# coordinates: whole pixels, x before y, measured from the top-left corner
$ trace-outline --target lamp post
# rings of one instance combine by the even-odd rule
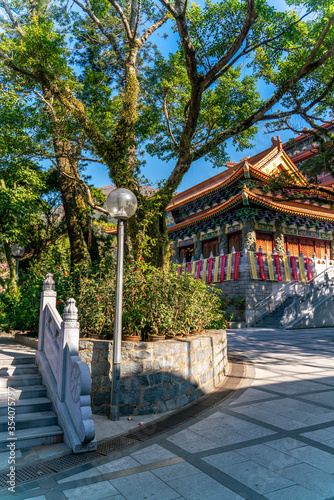
[[[107,211],[117,220],[117,257],[116,280],[115,305],[114,326],[113,349],[112,384],[111,395],[111,407],[110,416],[112,421],[119,420],[120,379],[121,349],[122,317],[123,270],[124,242],[124,221],[131,217],[136,212],[137,206],[137,200],[134,194],[128,190],[123,188],[119,188],[109,193],[107,197],[106,202]]]
[[[19,267],[19,259],[24,255],[25,249],[17,244],[14,244],[11,249],[12,256],[16,258],[16,282],[18,281]]]

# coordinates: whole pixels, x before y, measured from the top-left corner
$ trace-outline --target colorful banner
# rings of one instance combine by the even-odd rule
[[[192,273],[193,278],[195,278],[196,268],[196,261],[193,261],[192,266],[191,275]]]
[[[274,254],[275,265],[276,269],[276,273],[278,277],[278,281],[282,281],[282,276],[281,267],[280,258],[278,254]]]
[[[220,282],[224,281],[225,273],[225,267],[226,259],[226,255],[223,255],[222,257],[221,264],[220,281]]]
[[[218,282],[219,263],[220,257],[221,256],[217,256],[215,259],[215,266],[213,282]]]
[[[251,275],[251,279],[258,279],[257,276],[255,261],[255,259],[254,252],[250,252],[249,250],[248,255],[249,260]]]
[[[202,261],[200,260],[198,261],[197,272],[197,279],[200,279],[201,275],[201,273]]]
[[[233,280],[238,280],[239,274],[239,268],[240,256],[240,252],[236,252],[234,255],[234,267]]]
[[[307,273],[307,280],[310,281],[313,279],[313,275],[311,267],[310,260],[309,258],[305,258],[305,262]]]
[[[187,274],[189,273],[191,269],[191,264],[193,263],[189,262],[188,261],[186,270]]]
[[[290,259],[292,271],[293,280],[298,282],[298,275],[296,261],[296,257],[294,256],[290,256]]]
[[[209,260],[208,269],[208,273],[207,282],[208,284],[212,282],[212,278],[213,262],[214,260],[212,256]]]
[[[274,281],[275,281],[274,270],[273,268],[272,255],[273,254],[269,253],[267,255],[267,264],[268,268],[269,280]]]
[[[202,280],[205,284],[206,280],[206,271],[207,267],[208,259],[204,259],[203,262]]]
[[[260,274],[260,278],[263,280],[266,280],[265,272],[264,267],[263,253],[260,252],[256,255],[258,255],[258,261]]]
[[[179,276],[181,275],[182,267],[180,264],[177,269],[177,272]]]
[[[182,273],[185,274],[186,272],[186,263],[183,263],[182,266]]]
[[[304,283],[306,282],[306,278],[304,266],[304,261],[303,257],[298,257],[299,263],[300,281]]]
[[[286,256],[283,257],[283,262],[285,274],[285,280],[289,282],[291,281],[290,272],[289,268],[288,257]]]
[[[230,281],[232,277],[232,259],[233,255],[232,254],[228,254],[227,270],[226,277],[226,281]]]

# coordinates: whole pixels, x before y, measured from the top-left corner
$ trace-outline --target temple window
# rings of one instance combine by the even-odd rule
[[[228,252],[230,253],[232,252],[232,248],[233,246],[236,252],[240,252],[242,249],[242,235],[241,231],[239,231],[228,235]]]
[[[183,263],[185,257],[186,262],[190,262],[194,254],[194,244],[193,244],[191,245],[190,245],[179,248],[179,262],[182,263]]]
[[[209,258],[211,251],[214,257],[218,255],[219,251],[219,245],[218,238],[213,238],[202,242],[202,252],[204,259]]]
[[[304,238],[285,236],[285,249],[286,253],[289,249],[290,254],[295,256],[299,256],[302,251],[304,257],[312,258],[315,252],[317,258],[324,259],[326,254],[330,259],[332,258],[330,241],[320,240],[321,239]]]
[[[261,248],[263,253],[272,253],[274,245],[273,237],[273,233],[268,233],[256,231],[256,250],[258,253],[260,246]]]

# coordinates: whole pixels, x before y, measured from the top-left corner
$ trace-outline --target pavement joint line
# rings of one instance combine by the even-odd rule
[[[246,356],[240,356],[231,351],[229,359],[230,366],[229,371],[222,384],[216,390],[205,396],[203,399],[209,400],[211,396],[213,404],[207,408],[204,404],[198,413],[197,418],[202,414],[208,414],[208,411],[217,411],[217,407],[227,400],[230,402],[233,397],[237,397],[248,388],[247,380],[249,382],[247,360]],[[143,439],[132,446],[126,447],[121,450],[117,450],[117,454],[121,453],[125,450],[131,453],[132,447],[146,443],[155,437],[160,438],[162,433],[167,436],[183,425],[189,426],[194,423],[195,419],[191,416],[191,409],[199,405],[197,400],[191,405],[180,409],[176,412],[144,426],[139,430],[136,431],[132,430],[116,437],[118,438],[123,437],[133,439],[137,439],[134,436],[139,433]],[[183,424],[177,424],[170,428],[159,427],[159,422],[163,424],[164,421],[173,417],[173,416],[181,418],[182,412],[185,417]],[[18,474],[21,470],[27,467],[35,467],[42,463],[48,467],[48,462],[52,462],[58,459],[45,460],[37,461],[30,465],[28,464],[16,469]],[[17,487],[23,484],[28,485],[39,477],[37,475],[36,479],[31,479],[27,481],[21,481],[17,483]],[[77,467],[81,467],[82,463],[78,466],[69,467],[67,470],[71,470],[74,474]],[[50,468],[50,475],[44,477],[49,477],[58,473]],[[233,387],[224,392],[224,386],[229,384]],[[144,436],[144,433],[152,429],[152,434]],[[100,443],[111,441],[116,438],[100,441]],[[217,398],[220,393],[223,394],[222,400]],[[114,451],[108,455],[110,461],[110,455],[116,456]],[[61,457],[61,459],[74,454],[69,454]],[[101,458],[105,458],[105,454],[100,454]],[[235,371],[240,375],[235,378]],[[6,487],[0,488],[1,493]],[[87,463],[92,463],[92,460],[88,460]],[[5,475],[4,471],[0,476]],[[246,382],[247,387],[243,387]]]
[[[268,500],[266,497],[258,493],[251,488],[225,473],[204,461],[195,454],[186,452],[184,459],[189,463],[227,488],[249,500]],[[173,443],[169,442],[165,442],[163,446],[171,452],[182,456],[185,450],[183,450]],[[212,450],[207,450],[205,455],[210,455]]]

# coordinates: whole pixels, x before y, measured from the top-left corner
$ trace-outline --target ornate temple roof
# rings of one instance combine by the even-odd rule
[[[251,157],[245,158],[236,164],[229,162],[228,169],[210,178],[175,196],[171,201],[167,208],[173,220],[168,229],[171,233],[187,226],[197,225],[201,221],[210,219],[230,211],[239,205],[249,204],[265,208],[282,214],[293,215],[334,223],[334,212],[329,204],[320,205],[310,199],[314,193],[328,200],[328,196],[321,194],[316,190],[303,192],[303,187],[307,186],[307,181],[283,149],[282,143],[279,138],[273,138],[271,147]],[[263,184],[269,184],[270,176],[283,171],[287,171],[294,177],[296,184],[300,185],[301,194],[304,195],[302,200],[290,200],[269,192],[265,193],[258,187],[242,187],[242,180],[249,179],[259,181]],[[216,202],[206,207],[204,202],[201,209],[195,200],[208,199],[208,195]],[[172,215],[182,213],[184,215],[174,220]],[[197,208],[196,212],[189,213],[189,207]],[[233,183],[234,189],[231,194],[228,190]],[[334,203],[334,189],[332,199]],[[223,197],[225,191],[227,196]]]

